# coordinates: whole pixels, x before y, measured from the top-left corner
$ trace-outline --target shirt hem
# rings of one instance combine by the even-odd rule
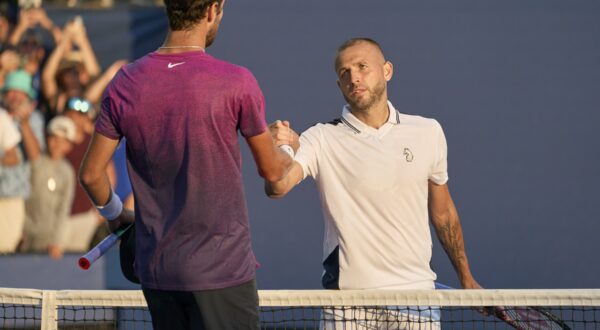
[[[142,287],[151,289],[160,290],[185,291],[192,291],[209,290],[222,289],[237,286],[247,282],[255,278],[255,273],[251,276],[242,279],[221,283],[214,285],[186,285],[182,286],[178,285],[154,285],[157,283],[147,283],[143,282],[141,283]]]

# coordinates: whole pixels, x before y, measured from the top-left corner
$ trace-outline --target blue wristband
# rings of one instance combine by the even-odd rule
[[[109,201],[106,205],[102,206],[96,206],[101,216],[105,217],[109,221],[115,220],[121,213],[123,209],[123,204],[119,197],[111,189],[111,193]]]

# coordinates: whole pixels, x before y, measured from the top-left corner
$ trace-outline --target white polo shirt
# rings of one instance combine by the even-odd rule
[[[432,245],[428,213],[428,179],[440,185],[447,182],[447,150],[445,138],[441,127],[437,121],[423,117],[401,114],[388,102],[390,114],[387,122],[378,129],[367,126],[349,112],[348,106],[344,107],[341,118],[325,124],[318,124],[305,131],[300,138],[300,147],[295,159],[304,169],[304,177],[310,176],[315,180],[320,194],[325,223],[324,261],[339,247],[339,269],[338,288],[343,289],[364,289],[377,288],[400,289],[431,289],[436,276],[430,267]]]

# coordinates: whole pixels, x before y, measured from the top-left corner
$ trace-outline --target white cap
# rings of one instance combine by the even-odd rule
[[[48,124],[47,129],[47,134],[54,135],[64,137],[71,142],[75,142],[76,136],[76,128],[75,124],[71,119],[64,116],[57,116],[51,120]]]

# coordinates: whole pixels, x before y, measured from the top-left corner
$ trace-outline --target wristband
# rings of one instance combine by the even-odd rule
[[[290,145],[280,145],[279,148],[283,151],[287,153],[290,157],[294,158],[295,154],[294,150],[293,149]]]
[[[123,209],[123,204],[119,197],[118,197],[111,188],[111,193],[109,201],[106,205],[102,206],[96,206],[97,210],[99,211],[100,215],[107,219],[108,221],[112,221],[116,219],[121,213]]]

